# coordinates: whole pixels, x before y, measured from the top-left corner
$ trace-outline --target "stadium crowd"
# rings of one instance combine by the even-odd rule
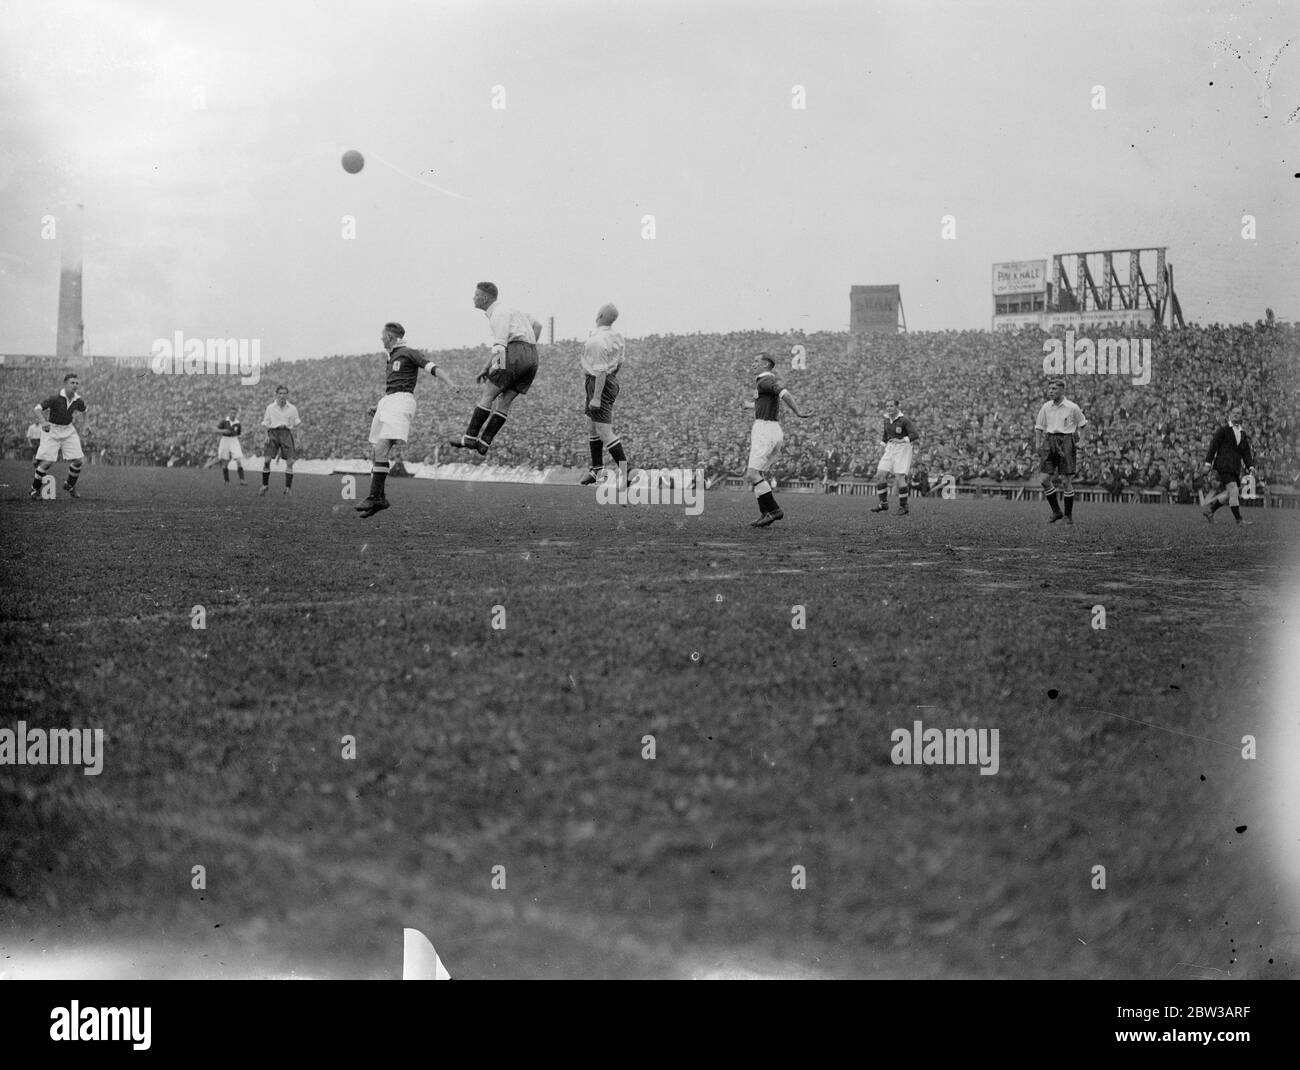
[[[752,356],[762,350],[776,358],[778,375],[814,420],[783,419],[785,446],[777,471],[778,480],[869,478],[875,470],[885,406],[896,398],[921,431],[918,458],[933,480],[950,473],[960,482],[1022,482],[1038,471],[1031,430],[1045,395],[1042,331],[1016,332],[954,331],[880,335],[748,332],[652,336],[630,340],[613,422],[635,467],[703,467],[710,479],[744,471],[753,399]],[[1087,337],[1151,338],[1152,370],[1149,385],[1134,385],[1128,375],[1067,375],[1067,394],[1088,418],[1079,456],[1080,483],[1109,489],[1162,489],[1188,502],[1202,489],[1203,452],[1231,403],[1241,404],[1263,482],[1290,485],[1300,471],[1300,325],[1262,324],[1089,332]],[[98,363],[82,372],[82,392],[90,408],[81,424],[83,446],[95,462],[190,466],[214,463],[218,438],[215,426],[230,406],[239,410],[246,454],[259,454],[264,440],[259,422],[277,383],[287,383],[304,422],[297,435],[299,455],[306,458],[359,458],[367,456],[368,414],[382,390],[384,356],[372,354],[266,365],[258,385],[242,385],[238,377],[164,374]],[[580,368],[581,339],[541,345],[541,368],[532,389],[515,407],[487,462],[510,465],[584,467],[588,434]],[[467,460],[442,444],[462,428],[472,400],[425,379],[416,390],[420,411],[403,454],[407,461]],[[2,369],[7,455],[25,455],[32,405],[60,389],[63,369],[52,361],[45,368]],[[436,360],[469,385],[485,360],[486,348],[438,351]]]

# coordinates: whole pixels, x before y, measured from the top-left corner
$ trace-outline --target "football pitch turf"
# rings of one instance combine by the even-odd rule
[[[591,489],[389,480],[390,511],[360,521],[335,477],[299,476],[288,499],[277,471],[268,496],[222,483],[216,471],[88,467],[79,500],[27,501],[28,464],[0,464],[3,541],[3,726],[103,728],[103,770],[0,764],[0,976],[42,976],[42,956],[125,975],[396,977],[403,925],[424,931],[455,978],[760,975],[897,977],[1297,977],[1297,892],[1277,862],[1296,832],[1277,800],[1293,763],[1275,749],[1283,700],[1276,637],[1293,608],[1300,512],[1248,509],[1239,528],[1224,509],[1210,525],[1195,507],[1080,504],[1074,528],[1048,524],[1043,504],[918,498],[909,517],[867,514],[873,499],[779,493],[787,520],[753,531],[754,500],[739,491],[709,491],[699,517],[678,506],[600,507]],[[923,728],[998,730],[997,773],[969,764],[895,765],[893,731]],[[1242,758],[1244,735],[1258,739],[1258,759]]]

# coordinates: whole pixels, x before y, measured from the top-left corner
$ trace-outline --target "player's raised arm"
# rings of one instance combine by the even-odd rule
[[[428,365],[431,376],[436,380],[440,380],[449,388],[453,390],[460,390],[459,386],[437,365],[431,362]]]

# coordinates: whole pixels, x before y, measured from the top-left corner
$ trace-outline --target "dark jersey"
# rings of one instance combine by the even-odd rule
[[[239,421],[232,422],[226,419],[222,419],[217,426],[218,429],[224,437],[239,437],[242,431],[242,427]]]
[[[757,394],[755,402],[755,420],[777,421],[780,403],[779,397],[783,389],[774,372],[769,370],[757,375]]]
[[[72,413],[79,411],[84,413],[86,409],[85,402],[79,395],[75,396],[71,402],[61,393],[44,400],[41,404],[41,409],[50,411],[50,423],[56,425],[68,425],[72,423]]]
[[[1239,473],[1243,467],[1254,467],[1254,461],[1250,438],[1242,431],[1239,443],[1231,425],[1225,425],[1217,431],[1211,443],[1205,459],[1209,463],[1218,471],[1234,474]]]
[[[394,348],[386,355],[386,394],[401,392],[413,392],[420,370],[432,362],[422,352],[400,344]]]
[[[919,436],[915,426],[910,419],[902,414],[898,414],[885,422],[882,439],[885,443],[906,438],[909,442],[916,442]]]

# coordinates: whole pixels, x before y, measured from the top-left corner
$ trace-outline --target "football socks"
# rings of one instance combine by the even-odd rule
[[[497,411],[492,411],[486,420],[482,430],[478,436],[480,441],[487,445],[491,443],[506,421],[507,414]]]
[[[472,440],[479,437],[479,433],[483,426],[484,422],[490,414],[491,410],[476,405],[471,415],[464,438]]]
[[[385,496],[385,486],[391,464],[386,460],[373,462],[372,466],[370,487],[368,497],[375,500],[383,500]]]
[[[761,514],[777,511],[777,507],[774,495],[770,483],[764,479],[754,485],[753,489]]]

